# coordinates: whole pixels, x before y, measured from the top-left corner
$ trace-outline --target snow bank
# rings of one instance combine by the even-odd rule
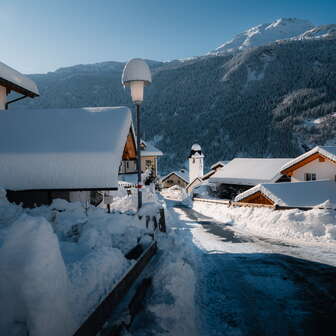
[[[239,229],[243,229],[255,234],[266,236],[277,239],[315,241],[336,241],[336,213],[334,210],[322,209],[314,209],[307,211],[295,210],[275,211],[272,209],[243,207],[230,207],[220,204],[213,204],[195,201],[193,207],[196,211],[209,216],[221,222],[232,225]]]
[[[171,199],[177,201],[182,201],[183,204],[187,206],[191,206],[192,204],[191,198],[188,194],[185,189],[179,186],[175,185],[169,188],[166,188],[162,190],[161,194],[168,199]]]
[[[69,300],[69,281],[63,259],[61,255],[57,238],[52,229],[51,225],[43,218],[35,218],[24,214],[12,224],[7,233],[5,241],[0,250],[0,299],[0,330],[2,335],[10,335],[27,328],[30,335],[71,335],[75,329],[75,324]]]
[[[0,312],[0,335],[25,335],[29,331],[30,336],[49,335],[71,335],[106,296],[134,262],[125,258],[125,254],[140,242],[146,243],[145,236],[152,231],[146,228],[145,218],[140,219],[136,216],[119,213],[108,214],[105,209],[90,206],[86,208],[79,202],[73,204],[63,200],[56,200],[50,205],[32,209],[24,209],[17,205],[11,204],[3,197],[4,193],[0,192]]]
[[[157,253],[160,257],[152,270],[153,278],[151,294],[147,301],[144,314],[142,312],[141,320],[147,322],[141,323],[139,331],[139,325],[135,326],[135,331],[131,330],[132,335],[142,334],[144,327],[144,334],[148,334],[159,335],[198,335],[197,327],[196,314],[195,292],[196,278],[194,267],[195,259],[193,246],[187,243],[188,239],[189,230],[182,226],[177,217],[170,211],[166,211],[167,234],[158,233],[157,237],[159,250]]]

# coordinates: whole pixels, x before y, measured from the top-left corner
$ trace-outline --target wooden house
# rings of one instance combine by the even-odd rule
[[[317,206],[326,207],[336,205],[336,182],[328,180],[321,180],[319,181],[300,182],[292,183],[290,182],[280,183],[260,184],[238,195],[235,199],[236,202],[255,204],[276,205],[286,207],[295,207],[299,208],[312,207],[319,207]]]
[[[148,169],[150,169],[154,178],[156,178],[158,174],[158,157],[162,156],[163,154],[161,151],[151,144],[141,140],[140,144],[141,150],[141,172],[144,173]],[[137,168],[136,159],[134,160],[123,160],[121,164],[119,174],[134,174],[137,172]]]
[[[7,191],[7,198],[11,201],[18,203],[23,202],[24,206],[48,204],[55,198],[62,198],[72,201],[88,201],[91,191],[118,190],[118,173],[121,160],[134,160],[136,156],[135,138],[132,126],[131,111],[126,107],[101,107],[99,108],[51,109],[37,110],[13,110],[0,112],[0,186]]]
[[[232,199],[239,194],[261,183],[283,182],[288,181],[288,178],[284,175],[280,173],[281,167],[283,166],[292,159],[286,158],[275,158],[277,159],[269,158],[264,159],[262,158],[236,158],[217,170],[209,179],[209,182],[215,185],[216,192],[221,198]]]
[[[40,95],[37,87],[35,83],[31,79],[10,67],[0,61],[0,110],[8,109],[8,105],[12,103],[27,97],[35,98]],[[7,99],[8,95],[12,92],[16,93],[16,97],[10,100]]]
[[[165,188],[169,188],[173,186],[173,185],[177,185],[183,188],[186,188],[189,183],[189,172],[183,169],[178,171],[174,171],[165,176],[161,179],[162,187]]]

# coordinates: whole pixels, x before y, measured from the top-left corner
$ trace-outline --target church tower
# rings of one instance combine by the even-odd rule
[[[194,179],[198,177],[202,177],[204,174],[203,168],[204,166],[204,156],[201,150],[201,146],[198,144],[193,144],[191,150],[191,152],[189,156],[189,183],[191,183]]]

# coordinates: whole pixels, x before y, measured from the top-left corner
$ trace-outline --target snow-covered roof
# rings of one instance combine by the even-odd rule
[[[102,189],[116,188],[118,184],[118,170],[132,122],[131,117],[131,111],[126,107],[100,107],[98,108],[52,109],[34,110],[9,110],[0,112],[0,186],[6,189],[16,190],[47,189]]]
[[[201,177],[203,179],[201,180],[206,180],[211,177],[211,176],[215,174],[216,170],[212,170],[214,169],[211,170],[205,174]]]
[[[161,156],[163,155],[162,151],[161,151],[158,149],[153,145],[142,140],[143,145],[144,143],[145,149],[143,150],[141,150],[141,156]]]
[[[189,183],[189,172],[186,170],[180,170],[178,171],[174,171],[168,174],[161,179],[163,181],[167,179],[167,178],[173,174],[177,175],[179,177],[187,183]]]
[[[229,161],[219,161],[215,163],[210,167],[212,170],[217,167],[220,166],[224,167]]]
[[[281,172],[293,166],[309,157],[314,154],[318,153],[322,155],[323,155],[331,160],[336,162],[336,146],[316,146],[311,150],[301,155],[296,158],[291,160],[284,164],[281,168]]]
[[[235,201],[239,201],[258,192],[262,193],[276,204],[281,206],[302,207],[311,207],[319,205],[329,200],[332,204],[336,204],[336,182],[328,180],[321,180],[319,181],[297,182],[293,183],[289,182],[280,183],[260,184],[236,196]]]
[[[18,92],[29,96],[34,97],[39,95],[39,91],[34,81],[17,71],[12,68],[1,62],[0,63],[0,84],[13,90]]]
[[[260,183],[274,182],[281,177],[280,170],[283,165],[293,159],[285,158],[237,158],[232,160],[210,177],[209,182],[244,185],[256,185]]]

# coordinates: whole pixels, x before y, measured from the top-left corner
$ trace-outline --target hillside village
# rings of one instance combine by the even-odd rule
[[[335,93],[329,92],[336,74],[331,61],[311,83],[317,83],[324,72],[330,71],[325,86],[301,89],[293,85],[290,98],[284,90],[281,102],[258,102],[246,123],[235,119],[228,109],[242,105],[235,113],[245,114],[252,99],[250,85],[263,80],[274,56],[281,63],[283,50],[286,56],[294,44],[302,41],[302,50],[318,47],[329,56],[335,48],[335,25],[317,29],[308,22],[294,19],[280,19],[273,23],[255,27],[217,48],[205,57],[162,65],[135,58],[117,67],[120,77],[117,91],[129,96],[115,105],[100,106],[93,100],[86,106],[43,106],[48,87],[0,61],[0,335],[32,336],[85,335],[327,335],[334,328],[336,289],[336,146],[332,137],[322,132],[318,125],[334,118]],[[227,72],[221,82],[243,93],[236,102],[233,97],[221,121],[204,116],[201,134],[191,124],[185,127],[183,107],[174,114],[180,125],[166,123],[166,116],[154,128],[153,107],[146,109],[155,94],[150,89],[161,76],[169,78],[173,70],[183,77],[187,71],[224,61]],[[296,111],[303,109],[301,121],[307,124],[307,115],[315,119],[311,137],[299,130]],[[241,66],[252,59],[256,69],[246,68],[248,80],[244,88],[240,87]],[[259,135],[253,129],[249,135],[252,150],[248,152],[241,134],[260,122]],[[220,109],[221,100],[211,96],[218,104],[208,106],[209,114]],[[242,128],[220,129],[224,118],[232,126],[240,123]],[[274,119],[256,113],[271,106]],[[169,94],[155,98],[169,101],[160,112],[171,107]],[[177,86],[174,90],[178,102],[186,95]],[[293,142],[288,131],[293,127],[299,135]],[[265,135],[270,124],[274,129],[274,134]],[[254,40],[254,33],[264,38]],[[280,24],[286,28],[277,33]],[[211,138],[207,131],[217,133]],[[301,101],[291,105],[288,101]],[[188,128],[185,134],[180,127]]]

